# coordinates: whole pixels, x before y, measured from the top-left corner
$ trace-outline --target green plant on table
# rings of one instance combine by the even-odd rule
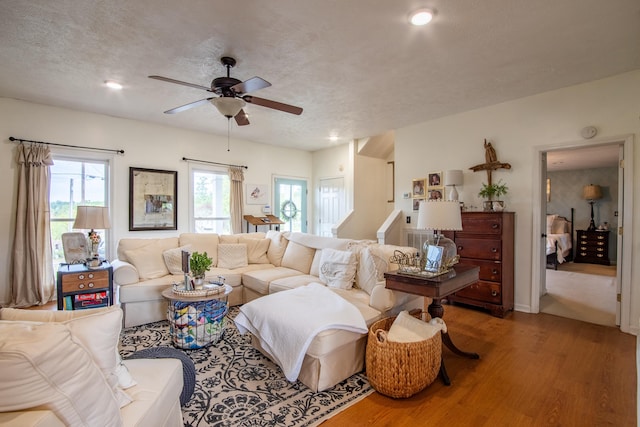
[[[508,191],[508,187],[501,180],[496,183],[489,184],[483,183],[481,189],[477,195],[486,199],[491,200],[495,197],[499,197],[503,195],[506,195]]]
[[[206,271],[209,271],[213,263],[212,259],[208,256],[207,252],[201,253],[195,251],[190,255],[189,264],[191,273],[194,278],[204,278]]]

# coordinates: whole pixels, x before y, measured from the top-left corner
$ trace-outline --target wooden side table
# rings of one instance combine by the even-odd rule
[[[425,276],[410,274],[404,274],[397,271],[385,273],[386,288],[431,298],[432,302],[428,307],[428,312],[432,317],[444,317],[444,308],[441,302],[444,298],[479,281],[479,267],[471,265],[458,264],[449,272],[442,275],[430,278]],[[480,356],[476,353],[465,352],[456,347],[452,341],[448,332],[442,332],[443,343],[455,354],[472,359],[479,359]],[[451,383],[444,364],[444,360],[441,360],[440,373],[445,384],[450,385]]]
[[[105,261],[98,267],[94,268],[90,268],[83,264],[61,264],[57,272],[57,306],[58,310],[69,309],[73,310],[100,307],[108,305],[113,305],[114,301],[113,284],[113,267]],[[83,304],[81,298],[90,294],[94,294],[106,291],[108,300],[98,303],[89,299],[85,300],[86,304]],[[71,303],[65,305],[65,297],[71,297]]]

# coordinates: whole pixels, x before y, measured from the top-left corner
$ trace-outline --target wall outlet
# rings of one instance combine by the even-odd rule
[[[406,223],[409,224],[411,223],[411,216],[407,216],[406,219]]]

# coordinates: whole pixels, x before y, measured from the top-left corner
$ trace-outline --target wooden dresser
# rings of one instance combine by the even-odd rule
[[[490,310],[491,314],[498,317],[502,317],[514,308],[514,228],[515,214],[511,212],[462,212],[462,231],[443,233],[455,241],[461,263],[479,266],[479,282],[449,296],[447,300],[480,307]]]
[[[609,231],[599,231],[577,230],[577,244],[575,252],[574,262],[579,263],[586,263],[610,265],[609,254]]]

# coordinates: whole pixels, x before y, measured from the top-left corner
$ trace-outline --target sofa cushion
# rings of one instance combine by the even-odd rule
[[[125,286],[119,287],[119,301],[122,303],[136,302],[158,300],[164,300],[161,294],[163,290],[175,283],[183,283],[184,279],[184,275],[172,275],[168,274],[168,275],[154,279],[143,281]]]
[[[284,267],[294,269],[304,274],[309,274],[314,255],[316,250],[313,248],[307,247],[295,242],[291,241],[287,245],[285,252],[282,258],[281,266]]]
[[[246,245],[247,249],[248,264],[269,264],[267,253],[271,239],[259,239],[241,236],[240,236],[238,242]]]
[[[284,236],[282,232],[277,231],[273,230],[269,230],[266,235],[266,236],[270,241],[269,247],[267,252],[267,256],[270,263],[276,267],[281,266],[282,258],[285,252],[288,242],[288,241]]]
[[[284,267],[276,267],[270,268],[243,273],[242,280],[244,287],[249,289],[262,295],[267,295],[269,292],[269,284],[274,280],[287,277],[302,275],[302,273],[297,270]]]
[[[180,245],[191,245],[191,251],[202,253],[206,252],[213,262],[213,266],[217,265],[217,247],[220,242],[218,233],[181,233],[179,239]]]
[[[319,278],[316,276],[299,274],[301,275],[297,275],[276,279],[271,281],[268,286],[268,293],[270,294],[281,291],[287,290],[294,289],[298,287],[305,286],[311,283],[318,282]]]
[[[125,251],[125,254],[130,263],[134,265],[138,271],[139,276],[143,280],[161,277],[170,273],[164,261],[163,252],[166,250],[153,243],[148,244],[148,245]]]
[[[57,322],[69,328],[73,340],[78,343],[85,349],[102,372],[108,383],[112,388],[115,397],[121,407],[131,402],[130,397],[121,390],[135,382],[131,376],[121,364],[122,360],[118,352],[118,345],[120,333],[122,326],[122,310],[116,306],[95,309],[71,311],[73,310],[58,311],[14,309],[8,308],[0,310],[0,320],[47,322]]]
[[[328,285],[329,287],[345,289],[351,289],[356,276],[356,256],[355,252],[338,250],[330,248],[326,248],[322,250],[322,255],[320,263],[320,280]]]
[[[163,257],[169,273],[174,274],[183,274],[182,265],[182,251],[191,252],[191,246],[192,245],[188,244],[183,246],[166,250],[163,253]]]
[[[156,245],[161,253],[165,250],[178,247],[179,246],[177,237],[170,237],[168,238],[123,238],[118,242],[117,255],[117,259],[131,263],[131,260],[128,259],[125,253],[128,250],[136,249],[145,246],[152,244]]]
[[[248,265],[247,250],[247,245],[242,243],[230,244],[221,244],[218,245],[218,267],[221,268],[232,269],[246,266]]]
[[[111,390],[100,370],[80,343],[73,339],[71,330],[65,325],[60,323],[47,323],[1,320],[0,325],[0,370],[2,377],[0,384],[0,412],[14,411],[32,408],[50,409],[67,425],[106,426],[122,426],[122,420],[117,402]]]
[[[219,236],[220,244],[237,244],[238,242],[239,236],[234,234],[235,235],[221,235]]]

